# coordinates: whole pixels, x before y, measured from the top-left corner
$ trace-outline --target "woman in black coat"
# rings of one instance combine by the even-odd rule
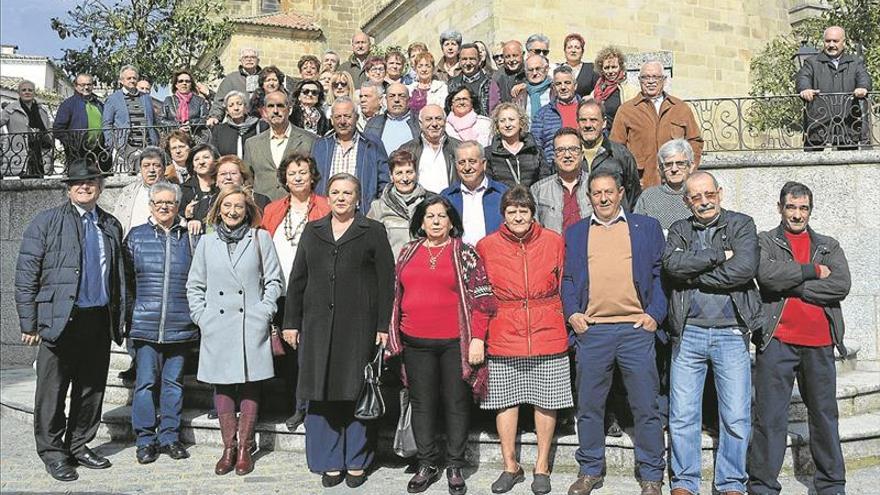
[[[384,226],[357,213],[360,185],[358,178],[342,172],[328,179],[328,192],[331,214],[306,225],[301,237],[289,280],[282,337],[295,349],[301,346],[297,397],[309,401],[305,422],[307,462],[311,471],[322,474],[322,484],[326,487],[335,486],[345,480],[349,487],[361,486],[373,458],[373,447],[368,443],[367,424],[354,418],[355,402],[362,388],[364,366],[373,358],[377,343],[386,343],[393,302],[394,260]]]
[[[247,96],[242,92],[233,89],[223,99],[226,117],[223,123],[213,126],[211,134],[211,143],[218,151],[221,156],[234,155],[243,158],[244,143],[253,136],[269,128],[268,123],[256,117],[248,115],[248,103]]]
[[[325,135],[331,128],[329,120],[325,114],[324,107],[325,96],[323,88],[318,81],[304,80],[296,83],[292,96],[292,105],[289,119],[292,124],[313,133],[320,137]]]
[[[500,104],[494,109],[492,117],[495,136],[490,146],[486,149],[487,165],[487,172],[495,180],[503,183],[509,187],[519,184],[529,187],[539,180],[552,174],[552,167],[548,165],[544,157],[542,148],[538,146],[534,138],[528,131],[528,120],[524,112],[520,107],[513,103],[506,102]]]

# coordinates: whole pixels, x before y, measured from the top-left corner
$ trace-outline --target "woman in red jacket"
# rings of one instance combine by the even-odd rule
[[[314,187],[321,178],[314,158],[306,154],[294,153],[282,160],[277,171],[277,179],[288,195],[269,204],[265,208],[260,227],[268,231],[272,239],[283,272],[285,284],[287,284],[300,239],[306,223],[322,218],[331,212],[326,197],[315,194]],[[287,384],[286,389],[294,391],[298,370],[296,353],[288,346],[286,355],[276,361],[276,374],[282,376]],[[290,431],[294,431],[305,421],[306,401],[296,401],[294,413],[286,421],[286,425]],[[275,322],[279,327],[284,318],[285,297],[279,298]],[[290,397],[295,397],[291,392]]]
[[[475,248],[484,261],[497,303],[497,312],[490,318],[487,340],[489,379],[488,397],[481,404],[481,408],[498,410],[496,424],[500,440],[505,469],[492,486],[493,493],[505,493],[525,479],[523,468],[514,457],[519,405],[531,404],[534,408],[538,450],[531,489],[537,495],[551,492],[549,455],[558,409],[572,407],[567,337],[559,291],[564,253],[564,242],[561,236],[534,221],[535,201],[528,189],[519,185],[505,192],[500,203],[505,222],[499,230],[481,240]]]

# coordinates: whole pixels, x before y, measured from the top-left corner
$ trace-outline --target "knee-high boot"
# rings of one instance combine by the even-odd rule
[[[239,439],[237,451],[237,460],[235,466],[236,475],[244,475],[253,471],[254,466],[252,456],[253,448],[255,444],[254,439],[254,432],[256,420],[256,415],[252,414],[242,413],[239,419],[238,428],[238,437]]]
[[[215,474],[220,475],[226,474],[233,470],[236,464],[236,453],[237,445],[236,438],[238,427],[238,421],[235,412],[219,414],[219,420],[224,448],[222,456],[215,466]]]

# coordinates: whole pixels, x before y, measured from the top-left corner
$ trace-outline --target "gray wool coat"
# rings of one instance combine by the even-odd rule
[[[284,292],[283,275],[271,237],[265,230],[251,229],[239,243],[231,257],[225,244],[215,232],[205,235],[196,248],[187,283],[187,295],[192,321],[200,327],[201,335],[198,374],[198,381],[214,384],[231,384],[260,381],[274,376],[273,361],[270,340],[270,326],[276,310],[276,301]],[[262,253],[262,261],[258,257],[255,236],[259,236],[259,246]],[[260,286],[260,261],[263,269],[263,282]]]

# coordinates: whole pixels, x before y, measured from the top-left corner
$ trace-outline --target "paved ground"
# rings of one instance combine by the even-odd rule
[[[385,464],[372,474],[367,483],[358,490],[350,490],[343,485],[327,491],[321,487],[319,477],[308,472],[303,454],[291,452],[266,452],[258,455],[255,472],[240,478],[233,473],[221,477],[213,475],[213,465],[220,452],[216,447],[195,445],[188,448],[192,456],[189,460],[175,461],[163,455],[155,464],[141,466],[136,463],[134,445],[105,443],[97,439],[92,445],[97,452],[110,458],[114,465],[110,470],[96,471],[79,468],[80,480],[70,483],[55,482],[45,471],[35,452],[32,427],[5,417],[0,424],[0,493],[167,494],[262,494],[279,493],[299,495],[324,494],[377,494],[388,495],[405,493],[405,485],[410,476],[403,466]],[[880,465],[875,462],[873,466],[859,469],[850,466],[848,494],[878,494],[876,483],[880,476]],[[483,465],[469,476],[470,494],[490,494],[489,486],[497,474],[497,466]],[[638,486],[633,480],[622,477],[609,477],[598,495],[639,493]],[[564,494],[575,474],[567,472],[556,472],[553,478],[555,493]],[[783,480],[786,493],[807,493],[807,487],[791,476]],[[446,494],[445,482],[434,484],[428,494]],[[528,480],[510,493],[516,495],[529,494]],[[710,486],[704,482],[703,493],[710,493]]]

